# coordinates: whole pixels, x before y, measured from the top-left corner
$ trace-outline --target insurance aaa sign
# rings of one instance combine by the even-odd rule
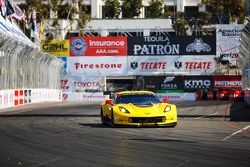
[[[78,37],[70,38],[70,56],[126,56],[127,54],[127,37],[122,37],[118,36],[120,37]]]

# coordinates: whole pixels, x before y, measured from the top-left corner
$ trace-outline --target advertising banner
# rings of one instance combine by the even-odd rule
[[[148,90],[156,92],[159,92],[159,90],[182,90],[183,88],[183,77],[181,76],[140,76],[136,78],[136,88],[139,90]]]
[[[122,76],[127,75],[127,57],[121,56],[123,57],[115,57],[107,56],[97,57],[86,56],[82,57],[68,57],[68,61],[67,61],[70,74],[80,74],[84,75],[89,74],[96,74],[104,76]]]
[[[242,76],[233,76],[229,75],[227,76],[213,76],[213,88],[218,89],[231,89],[229,90],[234,89],[241,90],[242,88]]]
[[[50,55],[59,56],[69,56],[69,40],[53,40],[49,41],[43,40],[41,42],[41,51],[44,52],[52,54]]]
[[[216,26],[217,50],[216,56],[222,58],[222,60],[237,60],[237,59],[239,55],[239,51],[238,46],[240,45],[240,41],[239,41],[242,35],[242,30],[243,32],[244,25],[240,24],[229,24],[225,25],[218,25]]]
[[[195,95],[195,93],[157,93],[158,97],[161,99],[168,98],[170,102],[175,101],[194,101],[196,100]]]
[[[67,57],[57,57],[60,58],[63,62],[64,60],[64,64],[61,70],[61,74],[66,74],[67,72]]]
[[[89,91],[97,90],[99,91],[103,91],[105,85],[103,77],[99,75],[65,75],[61,76],[61,89],[64,91],[78,92]]]
[[[63,101],[77,101],[93,103],[96,102],[100,102],[98,103],[105,101],[106,99],[105,95],[103,95],[103,92],[93,93],[79,93],[67,92],[63,92],[62,97],[63,97]]]
[[[123,36],[117,36],[101,37],[89,37],[83,36],[85,37],[76,37],[70,38],[70,56],[127,56],[127,37]]]
[[[139,36],[140,37],[137,36],[133,37],[128,37],[128,55],[131,56],[162,56],[167,55],[171,56],[178,55],[215,55],[216,53],[216,37],[214,36],[159,36],[147,36],[143,37]]]
[[[128,59],[128,74],[131,75],[149,75],[170,74],[195,75],[207,74],[211,74],[215,72],[215,66],[216,64],[214,59],[213,56],[153,56],[129,56]]]
[[[191,92],[195,91],[199,89],[211,89],[212,87],[212,76],[184,76],[184,83],[183,81],[184,86],[184,90],[187,92]]]

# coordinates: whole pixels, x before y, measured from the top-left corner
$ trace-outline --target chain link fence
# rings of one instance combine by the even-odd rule
[[[57,58],[41,52],[39,50],[18,28],[16,28],[14,23],[7,23],[10,21],[4,20],[1,16],[0,33],[0,90],[21,89],[31,88],[32,89],[42,88],[51,89],[60,89],[60,72],[64,62]]]

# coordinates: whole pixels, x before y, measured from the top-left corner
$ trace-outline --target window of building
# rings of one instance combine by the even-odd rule
[[[186,6],[185,9],[185,16],[188,17],[199,17],[200,15],[198,6]]]

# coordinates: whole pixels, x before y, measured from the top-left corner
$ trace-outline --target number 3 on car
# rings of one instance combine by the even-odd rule
[[[153,92],[147,91],[125,91],[114,94],[114,99],[109,99],[102,103],[100,109],[100,114],[102,123],[104,124],[108,123],[114,125],[142,126],[170,126],[175,127],[177,124],[177,110],[175,104],[169,104],[167,99],[164,99],[162,103],[157,96]]]

